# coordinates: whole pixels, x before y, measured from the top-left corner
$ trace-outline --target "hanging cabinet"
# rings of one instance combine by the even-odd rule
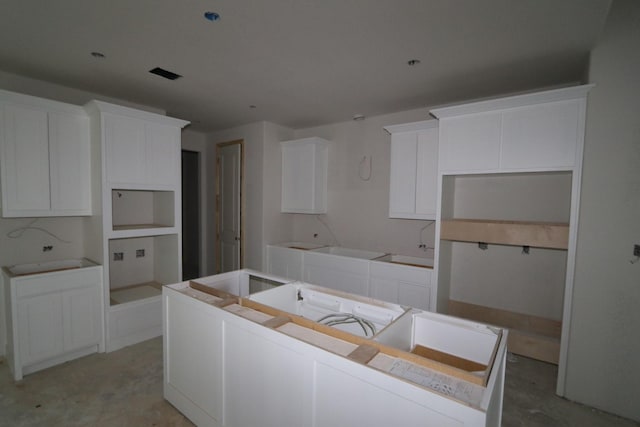
[[[282,156],[282,189],[281,212],[288,213],[321,214],[327,212],[327,189],[328,141],[317,137],[312,137],[301,139],[281,142]]]
[[[89,119],[83,109],[77,106],[0,90],[0,166],[2,170],[2,215],[6,217],[81,216],[91,214]]]
[[[417,122],[384,127],[391,135],[390,176],[389,218],[422,219],[435,219],[436,213],[437,187],[438,151],[438,120],[432,120]]]

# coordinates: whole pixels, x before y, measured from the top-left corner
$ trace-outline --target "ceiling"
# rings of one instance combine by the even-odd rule
[[[584,81],[590,52],[602,31],[611,0],[210,0],[2,0],[0,19],[0,70],[166,110],[168,115],[192,121],[194,130],[213,131],[265,119],[295,129],[348,120],[357,114],[374,115]],[[171,81],[147,72],[157,65],[184,77]],[[219,13],[220,19],[212,23],[203,16],[208,11]],[[106,55],[101,60],[90,55],[92,51]],[[408,66],[410,59],[420,59],[419,65]]]

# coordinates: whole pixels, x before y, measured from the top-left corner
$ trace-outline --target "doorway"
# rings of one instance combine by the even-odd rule
[[[243,182],[244,146],[243,139],[229,142],[217,144],[216,149],[217,181],[216,200],[216,265],[218,273],[236,270],[242,268],[243,262],[243,210]]]
[[[189,280],[200,277],[200,249],[201,245],[200,218],[200,153],[195,151],[182,150],[182,155],[181,159],[182,165],[182,259],[183,271],[182,280]]]

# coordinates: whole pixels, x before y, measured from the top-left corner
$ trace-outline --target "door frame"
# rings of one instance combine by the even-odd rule
[[[226,142],[216,143],[216,180],[215,203],[215,243],[216,273],[220,273],[222,268],[221,263],[220,241],[221,237],[220,222],[220,172],[220,152],[222,148],[232,145],[240,145],[240,178],[239,193],[238,197],[240,202],[239,213],[240,241],[239,268],[243,268],[244,262],[244,208],[245,204],[244,195],[244,139],[239,139]]]

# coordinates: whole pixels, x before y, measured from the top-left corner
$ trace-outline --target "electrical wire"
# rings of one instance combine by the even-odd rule
[[[372,173],[372,168],[371,157],[365,155],[360,162],[358,168],[358,174],[361,180],[365,181],[369,181],[371,177]],[[367,162],[368,159],[368,172],[365,177],[363,173],[363,163]],[[365,167],[367,166],[366,164]]]
[[[328,326],[333,326],[337,325],[344,324],[358,323],[364,331],[365,336],[369,336],[369,332],[367,329],[368,327],[371,332],[371,336],[375,335],[376,331],[375,325],[370,321],[361,317],[359,317],[349,313],[331,313],[317,320],[318,323],[322,323]]]
[[[334,240],[336,246],[341,246],[337,238],[331,229],[330,226],[321,219],[320,215],[316,215],[316,219],[322,224],[323,224],[330,234]]]
[[[40,218],[35,218],[25,226],[17,228],[6,233],[6,237],[13,239],[17,239],[22,237],[24,233],[28,230],[34,230],[42,232],[54,238],[60,242],[65,243],[73,243],[70,241],[64,240],[55,234],[41,227],[32,227]]]
[[[419,247],[425,249],[434,249],[433,247],[429,247],[424,243],[423,238],[423,234],[424,230],[434,224],[435,224],[435,221],[430,221],[430,222],[421,228],[419,234]]]

